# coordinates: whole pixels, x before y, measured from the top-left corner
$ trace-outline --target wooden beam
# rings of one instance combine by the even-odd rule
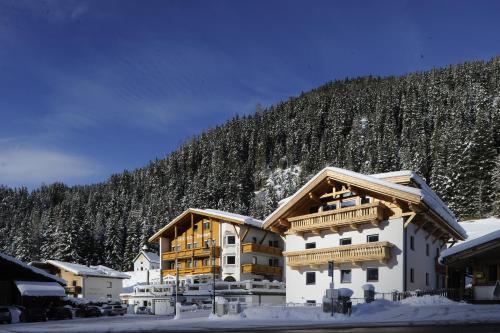
[[[350,226],[350,228],[359,232],[360,230],[360,226],[358,224],[352,223],[348,226]]]
[[[439,227],[435,226],[437,227],[435,227],[430,231],[428,231],[428,233],[425,238],[425,240],[426,240],[433,235],[435,231],[439,229]]]
[[[243,234],[240,238],[241,241],[239,242],[243,243],[250,229],[251,228],[247,226]]]
[[[334,188],[335,191],[335,185],[336,187],[335,181],[331,178],[327,178],[327,183]]]
[[[416,216],[417,214],[413,212],[412,212],[408,215],[409,217],[408,218],[404,224],[404,229],[406,229]],[[404,216],[406,213],[401,214]]]
[[[311,192],[309,192],[309,198],[321,204],[322,203],[320,199],[313,193]]]
[[[332,225],[329,229],[333,232],[338,233],[339,231],[339,227],[333,226]]]
[[[418,228],[416,228],[414,233],[417,234],[419,231],[421,229],[427,224],[429,223],[429,220],[423,220],[425,221],[416,227]]]
[[[288,228],[290,228],[291,225],[290,222],[283,218],[282,218],[278,220],[278,224],[281,226]]]

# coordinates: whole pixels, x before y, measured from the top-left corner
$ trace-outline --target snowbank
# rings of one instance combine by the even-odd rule
[[[417,296],[407,298],[400,301],[401,304],[413,306],[439,305],[451,305],[460,304],[445,297],[437,295],[423,295],[425,296],[415,297]]]

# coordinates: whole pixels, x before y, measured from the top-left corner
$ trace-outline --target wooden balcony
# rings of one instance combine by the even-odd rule
[[[164,252],[162,255],[162,260],[175,260],[177,254],[178,259],[197,257],[210,257],[211,253],[215,252],[215,257],[220,257],[220,247],[215,245],[215,249],[211,248],[199,248],[187,249],[176,252],[177,251]]]
[[[282,274],[282,268],[280,267],[271,266],[255,264],[243,264],[242,266],[241,264],[242,273],[248,273],[260,275],[264,275],[281,276]]]
[[[82,293],[82,287],[80,286],[67,286],[63,289],[65,289],[65,293],[68,294],[73,295],[77,295]]]
[[[372,243],[368,243],[342,246],[330,248],[305,250],[299,251],[284,252],[284,254],[287,258],[287,264],[293,268],[303,266],[317,266],[325,264],[332,260],[336,263],[351,263],[358,266],[361,262],[372,261],[378,261],[385,264],[390,258],[391,254],[390,250],[393,244],[386,242],[374,242]]]
[[[348,227],[355,230],[359,230],[361,224],[370,223],[377,227],[383,219],[383,213],[385,206],[377,201],[376,203],[372,203],[321,212],[288,218],[290,225],[289,234],[302,234],[306,232],[319,233],[323,230],[329,230],[333,232],[339,232],[341,228]]]
[[[245,243],[243,244],[242,245],[242,252],[245,253],[261,253],[276,256],[282,256],[282,251],[280,248],[274,247],[253,243]]]
[[[199,267],[185,268],[180,268],[179,271],[179,275],[193,275],[208,274],[212,274],[213,272],[213,266],[203,266]],[[176,275],[176,269],[166,269],[162,270],[162,275],[165,276],[169,275],[174,276]],[[220,274],[220,266],[215,266],[215,274]]]

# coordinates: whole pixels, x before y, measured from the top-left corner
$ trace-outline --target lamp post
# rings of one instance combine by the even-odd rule
[[[176,271],[175,290],[175,299],[174,312],[175,316],[177,316],[177,312],[178,294],[179,276],[179,266],[177,257],[176,255],[175,262]]]

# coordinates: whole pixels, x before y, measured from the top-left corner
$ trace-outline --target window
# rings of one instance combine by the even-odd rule
[[[323,211],[327,211],[334,210],[338,207],[337,206],[336,204],[328,204],[323,206]]]
[[[436,258],[439,258],[440,254],[440,249],[438,248],[440,247],[436,248]]]
[[[498,279],[498,275],[497,266],[495,265],[489,265],[488,268],[488,280],[491,282],[496,282]]]
[[[279,260],[278,258],[274,258],[273,261],[273,266],[275,267],[279,267]]]
[[[307,242],[309,243],[305,243],[305,249],[312,249],[316,248],[316,243],[314,242]]]
[[[107,294],[107,298],[110,299],[112,299],[112,294]]]
[[[414,283],[414,270],[412,267],[410,270],[410,282],[413,283]]]
[[[413,250],[415,249],[414,244],[414,236],[411,236],[410,239],[410,249]]]
[[[346,201],[342,201],[340,204],[340,208],[351,207],[356,205],[356,201],[354,200],[348,200]]]
[[[351,270],[341,270],[341,283],[351,283],[351,277],[352,275]]]
[[[256,237],[252,237],[252,241],[253,243],[257,243],[257,238]]]
[[[379,280],[379,275],[378,268],[367,268],[367,282],[375,282]]]
[[[340,245],[351,245],[352,243],[352,242],[351,238],[341,238],[340,241]]]
[[[365,204],[370,203],[370,197],[366,196],[362,196],[360,199],[360,203],[363,204]]]
[[[319,208],[318,206],[314,206],[309,208],[309,212],[310,214],[317,213],[319,209]]]
[[[195,260],[193,262],[193,267],[197,267],[197,262],[199,261]]]
[[[191,243],[187,243],[187,249],[192,249],[192,244]]]
[[[316,301],[314,300],[306,300],[306,304],[313,305],[317,304],[316,303]]]
[[[230,265],[234,265],[235,263],[235,256],[227,256],[226,259],[226,264]]]
[[[235,236],[233,235],[229,235],[231,236],[227,236],[226,241],[227,244],[230,245],[234,245],[235,243]]]
[[[210,230],[210,223],[209,221],[205,221],[204,223],[203,221],[203,229],[206,230]]]
[[[426,273],[425,277],[426,285],[427,286],[429,286],[429,273]]]
[[[374,234],[372,235],[368,235],[367,238],[367,242],[378,242],[379,240],[379,236],[378,234]]]
[[[196,224],[193,225],[193,229],[195,232],[198,228],[198,225]]]
[[[72,281],[72,286],[77,286],[77,281],[75,280]]]
[[[429,256],[430,254],[429,245],[427,242],[426,247],[426,256]]]
[[[306,285],[315,285],[316,281],[316,273],[314,272],[306,272]]]
[[[209,258],[204,258],[202,263],[204,267],[205,266],[209,266]]]
[[[192,260],[190,259],[188,260],[187,261],[187,266],[188,268],[192,268],[193,267]]]
[[[253,265],[257,264],[257,257],[256,256],[252,256],[252,264],[255,264]]]
[[[111,281],[107,281],[107,288],[112,288],[112,282]]]
[[[269,258],[268,263],[269,261],[269,266],[273,266],[273,259],[271,258]]]

